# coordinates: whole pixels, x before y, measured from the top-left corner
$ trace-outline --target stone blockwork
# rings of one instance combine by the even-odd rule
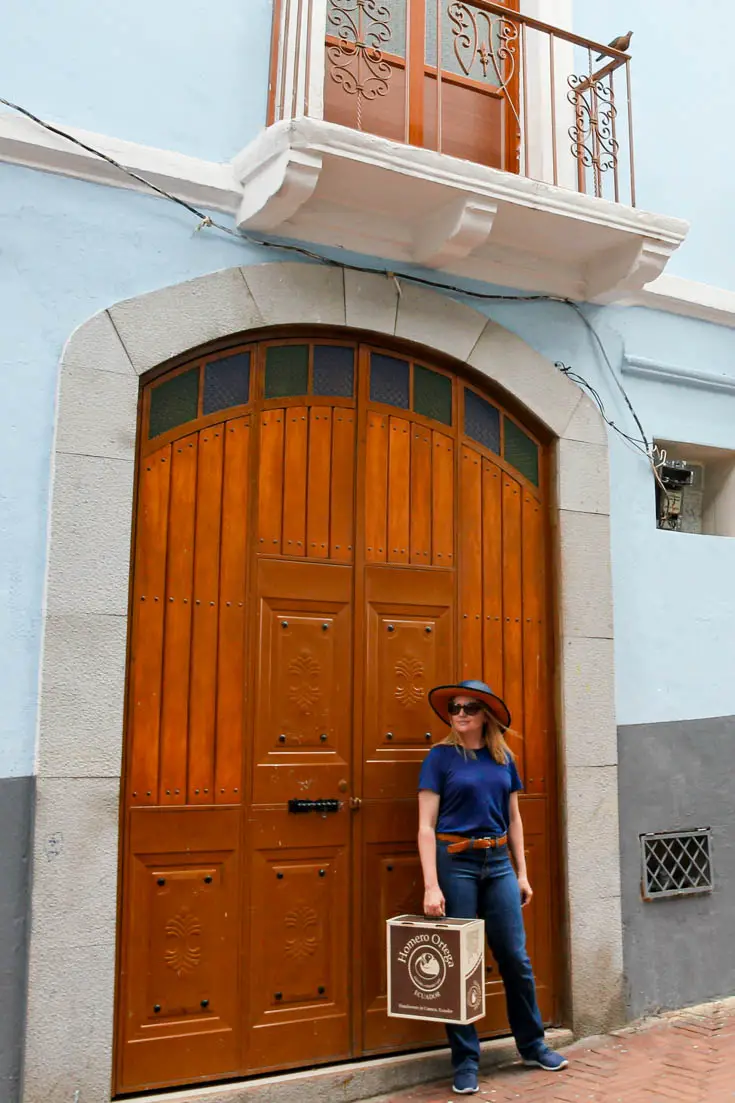
[[[562,785],[573,805],[561,838],[567,875],[571,1021],[576,1029],[605,1029],[620,1017],[622,943],[618,862],[609,840],[617,838],[615,730],[612,706],[613,657],[605,428],[594,405],[568,379],[520,339],[467,305],[429,290],[381,276],[301,263],[275,263],[227,270],[117,304],[82,326],[69,340],[62,359],[52,502],[38,761],[39,806],[36,829],[30,968],[32,998],[29,1007],[24,1103],[69,1103],[78,1091],[83,1103],[104,1103],[110,1098],[119,786],[138,380],[149,369],[204,342],[269,326],[323,324],[416,341],[428,350],[458,356],[518,401],[556,438],[557,499],[552,518],[557,560]],[[70,907],[75,918],[65,931],[58,924],[58,907]],[[83,869],[72,900],[63,885]],[[590,572],[595,585],[580,582],[580,572]]]
[[[34,779],[29,777],[0,779],[0,1065],[0,1099],[5,1103],[15,1103],[19,1097],[25,1014],[27,947],[27,916],[29,904],[31,831]]]
[[[733,765],[735,761],[735,717],[725,717],[621,727],[619,731],[620,844],[622,871],[625,972],[629,1013],[636,1015],[689,1002],[731,995],[735,989],[735,955],[732,948],[735,925],[735,803],[733,799]],[[712,894],[674,897],[644,903],[641,893],[641,833],[711,827],[714,888]]]

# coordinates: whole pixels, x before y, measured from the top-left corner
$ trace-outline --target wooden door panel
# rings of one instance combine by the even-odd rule
[[[260,417],[260,461],[258,475],[257,551],[261,555],[327,559],[338,562],[352,562],[354,555],[355,410],[350,408],[317,405],[266,409]]]
[[[482,465],[482,560],[483,582],[482,602],[483,650],[483,678],[501,697],[504,691],[503,650],[503,584],[502,561],[502,472],[497,465],[483,458]]]
[[[535,498],[524,490],[522,509],[522,565],[523,587],[523,654],[524,688],[525,786],[528,793],[543,793],[548,791],[549,717],[546,705],[548,694],[548,663],[546,603],[546,580],[542,504]]]
[[[453,675],[453,636],[452,613],[454,577],[451,572],[380,567],[368,568],[366,579],[367,621],[365,670],[366,700],[363,741],[364,768],[363,799],[415,797],[419,766],[434,738],[443,735],[445,728],[428,705],[428,689]]]
[[[253,791],[249,825],[251,925],[249,949],[250,1033],[248,1068],[253,1072],[350,1056],[349,974],[350,812],[345,802],[351,785],[352,627],[352,567],[262,558],[257,566],[258,656],[255,699]],[[339,811],[295,813],[287,810],[289,800],[339,800]]]
[[[304,845],[298,846],[295,839],[289,846],[255,850],[252,860],[251,891],[257,906],[254,910],[249,952],[251,1025],[250,1072],[350,1056],[350,1037],[348,1008],[349,976],[348,959],[349,855],[345,845],[319,845],[320,818],[312,813],[302,816],[295,832],[301,836]]]
[[[215,760],[215,801],[220,802],[238,802],[242,789],[244,720],[246,704],[246,661],[245,638],[247,586],[247,556],[249,548],[248,515],[250,485],[248,464],[251,432],[249,419],[239,418],[226,423],[220,571],[217,716]]]
[[[136,804],[156,805],[158,801],[158,784],[160,768],[161,680],[162,679],[165,609],[166,559],[171,467],[171,446],[167,445],[148,456],[140,465],[136,532],[135,575],[132,602],[132,635],[130,651],[129,692],[130,703],[128,740],[130,748],[129,795]]]
[[[323,373],[316,391],[316,348],[309,353],[308,393],[263,407],[265,344],[252,350],[251,408],[214,425],[207,414],[156,444],[144,442],[139,466],[131,625],[125,833],[116,1089],[123,1092],[240,1076],[443,1042],[443,1027],[386,1016],[385,920],[398,913],[421,912],[423,887],[416,842],[418,773],[426,752],[447,730],[427,705],[430,686],[461,677],[485,677],[509,702],[520,737],[512,737],[526,788],[522,797],[528,867],[536,897],[524,915],[544,1020],[554,1017],[554,892],[549,784],[553,780],[544,499],[487,446],[462,434],[463,383],[453,379],[451,425],[416,411],[416,360],[404,350],[393,355],[409,374],[408,397],[383,389],[379,409],[372,408],[371,357],[391,350],[356,349],[357,380]],[[494,961],[488,956],[486,1035],[507,1031],[504,994]],[[292,801],[334,800],[334,810],[288,811]],[[209,370],[210,354],[200,361],[202,389]]]
[[[476,679],[482,676],[478,672],[483,669],[483,624],[482,619],[483,579],[482,546],[482,458],[476,450],[465,445],[461,448],[459,481],[460,501],[460,516],[463,520],[473,518],[472,522],[459,524],[459,601],[461,668],[461,679]]]
[[[194,605],[192,621],[188,764],[188,804],[213,802],[217,681],[220,537],[222,518],[222,496],[224,451],[222,426],[200,433],[196,515],[196,547],[194,567]]]
[[[445,1036],[443,1028],[435,1024],[387,1018],[387,979],[385,941],[386,920],[401,914],[423,914],[423,879],[416,845],[417,819],[417,801],[411,800],[369,803],[363,806],[360,821],[364,843],[363,880],[365,888],[363,899],[363,931],[360,966],[363,979],[364,1029],[363,1046],[366,1053],[400,1046],[409,1047],[441,1043]]]
[[[553,1021],[554,1014],[554,996],[553,989],[554,973],[552,931],[552,908],[551,847],[548,802],[544,797],[521,797],[521,808],[524,825],[525,849],[529,879],[534,891],[533,899],[523,912],[527,936],[528,949],[534,968],[537,984],[539,1005],[545,1022]]]
[[[259,563],[259,659],[256,690],[256,723],[253,737],[254,755],[253,803],[260,805],[280,804],[297,797],[339,797],[339,782],[349,777],[351,684],[351,628],[352,570],[348,567],[264,560]]]
[[[221,809],[133,809],[130,813],[126,889],[128,905],[127,928],[120,983],[126,1033],[120,1049],[120,1082],[125,1091],[233,1072],[239,1065],[240,1032],[238,967],[240,878],[238,854],[239,810]]]
[[[504,613],[503,627],[504,698],[511,713],[513,729],[520,733],[524,733],[523,686],[524,679],[523,656],[523,607],[522,574],[521,488],[516,480],[504,474],[502,492],[503,507],[502,554],[503,604]],[[509,741],[518,759],[518,766],[521,776],[525,778],[525,741],[511,737]]]

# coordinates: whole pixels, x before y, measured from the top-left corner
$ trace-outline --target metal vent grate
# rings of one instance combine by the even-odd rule
[[[641,835],[643,883],[643,896],[646,900],[708,892],[712,892],[711,832],[709,828],[686,831]]]

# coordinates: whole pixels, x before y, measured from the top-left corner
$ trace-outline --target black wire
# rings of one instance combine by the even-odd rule
[[[641,442],[622,431],[606,414],[602,400],[592,385],[570,368],[557,361],[556,366],[578,385],[586,389],[597,405],[606,423],[623,438],[632,444],[648,458],[654,467],[650,444],[636,412],[612,365],[600,335],[576,302],[565,297],[543,294],[522,295],[493,293],[471,290],[412,274],[400,273],[400,279],[424,286],[483,301],[510,302],[556,302],[567,306],[575,312],[593,338],[613,380],[620,391],[641,435]],[[240,240],[262,247],[295,253],[324,265],[362,273],[381,275],[398,280],[398,274],[383,268],[373,268],[327,257],[299,245],[263,240],[222,225],[193,205],[158,186],[99,150],[83,142],[69,133],[46,122],[25,108],[0,96],[0,102],[50,132],[70,142],[104,161],[159,195],[181,206],[200,220],[198,229],[208,225]]]
[[[203,224],[211,225],[224,232],[237,237],[243,236],[231,229],[215,222],[208,216],[191,204],[159,187],[146,178],[127,168],[106,154],[95,148],[88,145],[67,132],[47,123],[28,110],[0,96],[0,102],[28,118],[50,132],[67,140],[95,156],[103,160],[158,194],[176,203],[199,218]]]
[[[582,376],[571,368],[558,361],[555,366],[574,383],[588,392],[599,409],[602,417],[606,424],[628,443],[635,447],[637,451],[650,461],[651,457],[649,452],[645,449],[640,441],[621,430],[613,420],[607,415],[602,398],[593,386]]]
[[[650,456],[650,443],[647,438],[645,432],[636,412],[624,388],[620,382],[613,368],[603,343],[597,331],[579,305],[571,300],[566,300],[569,306],[575,311],[595,340],[601,354],[607,366],[609,371],[625,401],[632,415],[639,430],[646,451]]]

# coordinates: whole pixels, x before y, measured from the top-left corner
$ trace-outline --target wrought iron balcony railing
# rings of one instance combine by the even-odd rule
[[[630,56],[518,12],[516,0],[276,0],[269,104],[270,122],[311,116],[415,147],[428,149],[635,207],[630,70]]]

